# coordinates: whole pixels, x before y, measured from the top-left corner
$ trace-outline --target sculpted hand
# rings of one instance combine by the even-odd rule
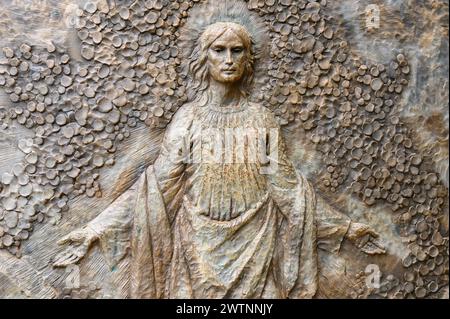
[[[369,255],[382,254],[386,253],[384,246],[378,241],[379,234],[374,231],[371,227],[365,224],[351,222],[350,226],[346,237],[354,243],[359,248],[365,253]]]
[[[88,251],[91,245],[98,239],[98,235],[94,231],[88,227],[84,227],[84,228],[76,230],[61,239],[57,244],[62,245],[68,244],[67,248],[56,256],[53,261],[53,267],[65,267],[72,264],[76,263],[84,257]]]

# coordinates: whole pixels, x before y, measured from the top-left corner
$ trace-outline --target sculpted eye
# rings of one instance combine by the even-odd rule
[[[243,52],[243,48],[241,47],[237,47],[235,48],[234,48],[231,50],[235,53],[239,53]]]
[[[214,51],[219,53],[224,51],[224,48],[222,47],[214,47],[213,50]]]

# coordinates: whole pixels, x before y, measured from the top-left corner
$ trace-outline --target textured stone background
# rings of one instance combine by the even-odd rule
[[[448,1],[393,0],[379,1],[336,0],[320,2],[327,5],[323,11],[333,17],[329,24],[346,41],[353,55],[370,64],[389,64],[400,52],[406,56],[409,64],[409,83],[405,86],[392,116],[397,116],[404,125],[416,150],[432,160],[426,169],[436,172],[444,189],[448,194]],[[54,242],[70,231],[83,225],[102,211],[125,189],[132,183],[143,169],[154,160],[163,130],[139,121],[133,126],[124,128],[129,136],[115,145],[115,165],[98,168],[98,181],[101,192],[91,198],[84,193],[69,200],[61,213],[34,224],[28,238],[22,242],[20,250],[0,249],[0,297],[41,298],[58,298],[69,295],[74,298],[107,297],[121,297],[126,286],[121,267],[111,271],[105,264],[97,246],[81,264],[81,287],[77,289],[64,289],[69,271],[51,269],[50,260],[60,249]],[[332,191],[322,183],[328,166],[325,158],[302,121],[296,120],[285,126],[285,135],[292,159],[298,167],[315,185],[318,192],[332,204],[355,219],[370,224],[381,233],[389,252],[388,256],[368,257],[349,244],[345,244],[339,258],[331,262],[337,269],[345,270],[345,276],[340,278],[329,277],[323,280],[319,297],[364,298],[370,296],[376,298],[423,298],[423,285],[415,281],[411,293],[397,292],[396,287],[406,288],[411,272],[415,280],[423,267],[412,270],[403,266],[410,251],[409,237],[401,235],[401,228],[398,224],[399,215],[388,204],[366,205],[363,199],[353,194],[349,181]],[[0,0],[0,47],[18,47],[24,42],[37,47],[46,47],[51,43],[64,49],[70,56],[74,64],[84,63],[81,54],[81,43],[74,28],[66,18],[73,16],[73,5],[82,6],[87,1],[19,0]],[[5,126],[2,120],[0,128],[0,176],[13,170],[15,165],[26,157],[19,145],[24,139],[33,138],[33,131],[14,121]],[[443,287],[448,279],[448,206],[444,205],[439,212],[440,232],[445,238],[441,252],[444,266],[439,280],[437,292],[430,293],[429,288],[425,287],[427,297],[438,298],[449,294]],[[368,264],[377,264],[382,272],[382,288],[375,291],[364,286],[364,270]],[[367,30],[365,10],[369,4],[376,4],[380,9],[380,28]],[[16,107],[0,86],[0,111]],[[307,106],[298,102],[298,107],[301,111]],[[293,1],[281,0],[272,3],[289,3]],[[119,5],[133,1],[115,1]],[[4,56],[0,50],[0,61]],[[160,110],[152,109],[156,115]],[[0,221],[6,216],[0,214]]]

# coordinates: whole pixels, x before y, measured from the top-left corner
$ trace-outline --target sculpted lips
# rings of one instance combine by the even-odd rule
[[[234,69],[222,69],[222,72],[226,74],[232,74],[236,72],[236,69],[232,68]]]

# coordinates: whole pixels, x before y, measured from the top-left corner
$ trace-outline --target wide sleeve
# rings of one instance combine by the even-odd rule
[[[120,196],[105,210],[85,226],[94,231],[97,235],[99,239],[101,248],[108,264],[112,267],[116,265],[126,254],[129,247],[129,233],[132,225],[133,213],[137,195],[137,182],[133,186]]]
[[[130,281],[130,294],[132,298],[166,298],[167,274],[170,268],[173,252],[173,243],[172,224],[181,204],[184,191],[184,174],[186,163],[186,138],[189,134],[193,111],[187,106],[183,106],[175,115],[166,131],[159,156],[154,165],[150,166],[139,183],[134,213],[131,240]]]
[[[157,182],[162,195],[170,222],[172,223],[181,204],[184,191],[185,168],[189,157],[189,141],[190,131],[194,111],[191,105],[183,105],[175,114],[167,129],[160,151],[160,153],[154,165],[154,170]]]
[[[285,145],[279,127],[274,118],[269,115],[268,128],[270,128],[269,163],[270,168],[267,175],[268,186],[271,197],[280,213],[279,219],[279,228],[274,263],[281,289],[285,298],[311,298],[315,295],[318,283],[317,279],[318,267],[316,228],[315,214],[316,202],[314,190],[308,181],[296,170],[288,159]]]
[[[317,226],[318,248],[331,253],[335,253],[339,252],[343,241],[348,231],[351,221],[349,217],[339,212],[324,201],[324,199],[318,196],[317,201],[316,216]]]
[[[268,129],[268,139],[269,143],[268,154],[268,161],[266,167],[266,173],[269,190],[273,199],[284,216],[288,217],[293,210],[295,204],[299,197],[298,194],[303,192],[302,177],[296,170],[287,156],[285,143],[283,139],[279,125],[270,113],[266,113],[266,126]]]
[[[116,265],[126,254],[130,246],[130,231],[135,221],[136,207],[139,195],[141,190],[139,185],[142,185],[150,171],[153,173],[156,179],[154,189],[160,192],[170,224],[172,222],[180,205],[183,192],[183,176],[185,165],[185,140],[190,127],[192,115],[192,110],[187,104],[177,112],[166,130],[159,154],[153,166],[147,169],[133,186],[116,199],[110,206],[88,224],[85,226],[91,229],[98,235],[101,247],[108,263],[112,266]]]
[[[296,170],[292,163],[288,158],[285,144],[280,130],[273,117],[269,117],[268,126],[272,135],[270,148],[276,148],[277,152],[270,152],[269,158],[271,168],[267,175],[268,185],[271,196],[282,215],[279,234],[280,242],[277,255],[279,267],[286,296],[298,298],[311,298],[315,293],[317,288],[318,260],[317,249],[333,252],[338,252],[350,225],[350,218],[340,213],[325,203],[323,199],[317,196],[312,186],[300,172]],[[274,146],[273,141],[277,141]]]
[[[275,118],[268,116],[268,127],[271,127],[270,131],[277,136],[270,141],[276,140],[278,152],[274,152],[270,157],[272,174],[268,174],[269,184],[272,191],[272,196],[283,214],[287,217],[298,199],[298,196],[301,192],[302,184],[306,183],[313,193],[315,193],[308,181],[301,181],[305,178],[295,168],[287,156],[285,143],[282,137],[281,131],[275,123]],[[317,248],[333,253],[338,252],[350,226],[351,219],[326,203],[322,197],[316,195],[315,208],[314,212],[317,231]]]

